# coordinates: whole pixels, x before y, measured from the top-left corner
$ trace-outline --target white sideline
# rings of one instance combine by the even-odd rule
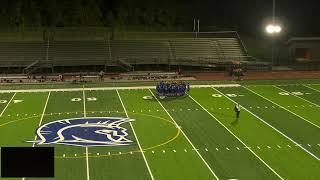
[[[255,94],[268,101],[274,104],[282,109],[285,109],[283,110],[287,111],[292,114],[300,118],[314,126],[318,128],[320,128],[320,127],[312,122],[297,114],[288,109],[287,109],[284,107],[271,100],[270,100],[267,98],[252,90],[244,86],[242,86],[242,87]]]
[[[148,163],[144,154],[144,152],[141,146],[138,138],[136,134],[133,126],[131,122],[129,122],[129,123],[131,127],[136,140],[142,155],[148,170],[152,180],[154,180],[154,178]],[[116,91],[118,96],[123,108],[127,118],[129,118],[128,114],[122,100],[120,95],[117,89]]]
[[[217,176],[205,160],[199,152],[197,148],[195,148],[195,147],[191,141],[186,135],[182,129],[180,129],[180,130],[184,136],[188,141],[191,145],[192,147],[197,153],[201,159],[203,161],[210,171],[214,176],[217,180],[219,180],[219,178]],[[172,120],[178,129],[179,126],[174,119],[170,114],[165,108],[162,104],[150,89],[149,90],[153,96],[154,96],[157,101],[161,106],[167,114]]]
[[[292,94],[292,95],[305,101],[318,107],[320,107],[318,104],[312,102],[301,97],[294,94]],[[287,93],[290,93],[291,95],[291,93],[277,86],[273,85],[273,87],[279,88],[278,89],[283,91]]]
[[[230,130],[222,123],[211,113],[205,108],[196,100],[190,95],[188,94],[191,99],[197,104],[205,111],[214,119],[222,126],[231,134],[242,144],[246,147],[248,147],[245,143]],[[246,148],[257,158],[266,166],[276,175],[281,179],[283,180],[285,178],[283,178],[271,167],[263,160],[253,151],[252,152],[251,148]]]
[[[21,92],[50,92],[71,91],[81,91],[86,90],[90,91],[97,90],[128,90],[133,89],[131,90],[140,89],[155,89],[155,86],[136,86],[134,87],[104,87],[78,88],[69,88],[51,89],[31,89],[13,90],[0,90],[0,93],[11,93],[16,92],[14,93]],[[220,84],[218,85],[190,85],[194,88],[217,87],[238,87],[242,85],[236,84]]]
[[[14,93],[14,94],[11,98],[9,102],[7,104],[3,110],[0,115],[1,118],[3,114],[13,99],[15,97],[16,93]]]
[[[244,109],[252,115],[254,116],[261,121],[273,129],[286,138],[292,142],[297,146],[299,147],[307,153],[313,157],[318,160],[320,160],[320,158],[319,158],[315,155],[306,149],[295,141],[279,130],[271,125],[267,122],[255,114],[243,106],[241,107]],[[237,103],[237,102],[233,100],[218,90],[214,88],[213,89],[215,90],[231,101],[235,103]]]
[[[86,153],[85,151],[86,157],[86,164],[87,180],[91,179],[90,178],[89,164],[89,160],[88,153],[89,155],[88,151],[88,148],[86,145],[85,149]],[[84,89],[82,90],[83,94],[83,114],[85,118],[86,116],[86,100],[85,95],[85,91]]]

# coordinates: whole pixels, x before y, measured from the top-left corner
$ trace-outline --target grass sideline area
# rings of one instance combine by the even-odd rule
[[[295,80],[263,81],[246,81],[230,83],[230,81],[192,81],[191,85],[210,85],[191,89],[190,93],[185,97],[160,99],[155,95],[155,91],[151,88],[156,82],[128,83],[99,83],[91,84],[23,85],[1,86],[1,90],[34,89],[57,89],[57,91],[43,92],[14,92],[0,93],[0,141],[0,146],[55,146],[55,179],[61,180],[116,179],[160,179],[167,180],[244,179],[320,179],[320,124],[319,120],[320,112],[320,80]],[[133,141],[128,146],[80,147],[57,144],[39,145],[25,142],[35,139],[35,131],[38,127],[54,121],[75,118],[91,118],[94,117],[117,117],[134,119],[134,121],[120,125],[128,132],[127,138]],[[242,109],[239,119],[235,118],[235,114],[233,110],[235,103],[240,103]],[[77,91],[59,91],[65,88],[78,88]],[[108,89],[84,89],[95,87],[111,87]],[[132,87],[126,89],[113,87]],[[138,86],[148,86],[142,89]],[[24,178],[28,180],[34,178]]]

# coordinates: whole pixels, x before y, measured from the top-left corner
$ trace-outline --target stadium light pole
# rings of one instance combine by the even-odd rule
[[[197,39],[199,31],[200,27],[200,20],[199,19],[195,19],[194,17],[193,22],[193,29],[195,33]]]
[[[276,36],[280,34],[282,30],[282,28],[277,22],[276,24],[275,16],[276,4],[276,0],[273,0],[272,17],[272,22],[266,26],[265,31],[266,29],[267,34],[269,34],[271,36],[272,40],[272,66],[274,62],[274,52],[275,40]]]

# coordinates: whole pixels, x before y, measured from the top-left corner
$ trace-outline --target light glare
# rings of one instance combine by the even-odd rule
[[[279,25],[270,24],[266,26],[266,32],[270,34],[279,33],[283,30],[282,29]]]

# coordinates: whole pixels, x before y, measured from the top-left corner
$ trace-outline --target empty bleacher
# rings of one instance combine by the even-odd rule
[[[53,63],[54,66],[75,66],[96,65],[104,65],[108,59],[108,49],[106,45],[105,41],[54,41],[49,48],[49,58]]]
[[[220,50],[225,60],[226,59],[241,59],[247,55],[242,51],[242,50],[241,46],[239,42],[236,38],[215,38],[217,39],[213,39],[214,42],[215,40],[218,44]]]
[[[127,63],[134,64],[167,64],[169,59],[171,58],[171,54],[170,54],[168,41],[162,40],[114,40],[110,42],[111,48],[112,61],[116,63],[117,61],[122,60],[126,61]]]
[[[169,64],[175,65],[204,66],[220,62],[224,62],[232,60],[246,60],[247,55],[244,51],[241,44],[237,38],[177,38],[173,39],[127,40],[75,40],[61,41],[39,42],[0,42],[0,67],[28,67],[37,61],[49,63],[54,67],[69,66],[126,66],[129,70],[132,65]]]
[[[40,42],[0,42],[0,67],[25,67],[32,63],[36,61],[40,61],[45,59],[45,45],[43,42],[39,41]]]

